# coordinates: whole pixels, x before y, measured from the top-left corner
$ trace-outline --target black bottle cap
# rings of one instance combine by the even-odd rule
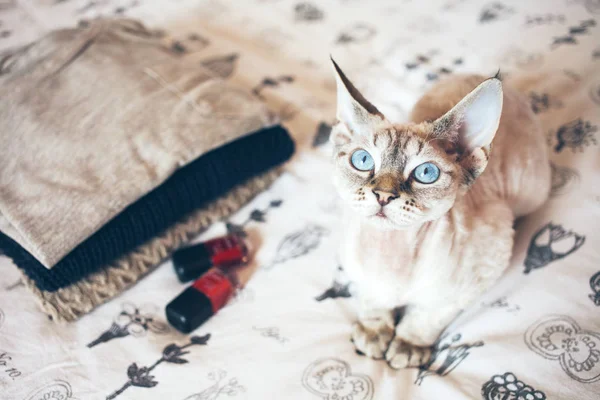
[[[166,306],[166,317],[170,324],[182,333],[189,333],[195,329],[207,320],[213,315],[212,305],[209,298],[205,294],[190,286]]]
[[[174,252],[172,256],[172,260],[177,277],[183,283],[191,281],[198,278],[212,267],[212,260],[209,251],[203,243],[180,249]]]

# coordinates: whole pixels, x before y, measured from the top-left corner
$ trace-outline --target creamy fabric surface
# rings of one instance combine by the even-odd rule
[[[263,127],[269,120],[269,114],[264,105],[249,94],[225,83],[192,59],[184,58],[165,47],[160,35],[150,31],[137,22],[125,20],[113,22],[96,22],[82,28],[58,31],[27,47],[0,56],[0,119],[3,125],[0,137],[0,228],[49,268],[123,209],[160,184],[177,169],[210,150]]]
[[[73,1],[19,0],[17,6],[0,10],[1,30],[12,32],[0,41],[1,46],[19,45],[56,26],[73,26],[79,19],[119,12],[162,28],[170,35],[169,45],[204,56],[200,64],[232,82],[253,89],[283,115],[299,146],[296,155],[279,181],[228,220],[247,232],[256,252],[251,266],[257,270],[244,291],[222,311],[190,335],[182,335],[167,327],[163,307],[186,287],[179,283],[168,261],[125,293],[72,324],[61,325],[48,321],[26,289],[18,285],[19,273],[6,258],[0,258],[0,364],[0,398],[11,400],[31,400],[40,398],[141,400],[156,399],[193,400],[253,399],[360,400],[503,399],[596,400],[600,391],[600,318],[600,238],[600,173],[598,131],[600,124],[600,6],[597,0],[502,1],[446,0],[325,1],[259,0],[159,0],[134,2],[127,0]],[[433,363],[423,370],[392,371],[386,363],[358,356],[349,340],[354,313],[350,284],[334,278],[339,262],[336,253],[340,212],[330,181],[330,149],[324,144],[335,113],[335,87],[328,57],[330,51],[356,86],[390,119],[405,120],[412,105],[437,76],[460,71],[494,75],[499,67],[506,80],[526,93],[543,124],[555,173],[551,200],[536,213],[519,221],[511,266],[498,284],[456,319],[438,342]],[[226,227],[220,222],[195,240],[223,234]]]

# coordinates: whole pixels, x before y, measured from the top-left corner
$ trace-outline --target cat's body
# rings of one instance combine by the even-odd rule
[[[353,328],[353,340],[358,350],[374,358],[385,357],[393,368],[416,366],[427,360],[428,349],[456,315],[496,282],[508,265],[512,252],[514,219],[537,209],[547,198],[550,188],[550,168],[543,134],[525,98],[511,89],[502,90],[499,81],[476,76],[450,78],[431,89],[416,105],[412,114],[413,124],[392,124],[363,98],[336,66],[338,74],[338,120],[332,139],[336,148],[334,156],[336,167],[335,184],[346,203],[340,258],[348,277],[353,281],[357,292],[359,321]],[[373,160],[372,170],[363,171],[362,166],[367,158],[360,159],[358,170],[350,159],[350,171],[344,164],[344,158],[359,151],[367,151]],[[439,175],[434,182],[424,184],[415,179],[416,167],[424,164],[429,171],[435,167]],[[402,316],[398,324],[398,308],[402,308]]]

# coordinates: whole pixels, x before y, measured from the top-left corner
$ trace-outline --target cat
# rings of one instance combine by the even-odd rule
[[[539,208],[549,196],[551,185],[551,169],[544,135],[526,97],[508,87],[504,87],[498,76],[489,79],[473,75],[449,77],[433,86],[415,105],[408,123],[392,123],[358,91],[332,59],[337,85],[337,119],[330,136],[333,147],[333,183],[344,205],[340,258],[347,274],[355,286],[358,320],[352,327],[352,339],[357,351],[376,359],[385,359],[392,368],[418,367],[428,361],[433,343],[453,319],[498,280],[508,266],[512,251],[514,220]]]

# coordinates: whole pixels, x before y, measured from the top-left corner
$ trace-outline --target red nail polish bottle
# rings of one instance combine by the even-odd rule
[[[225,236],[214,239],[175,251],[172,256],[173,265],[179,280],[184,283],[191,281],[197,278],[213,267],[226,267],[248,263],[248,247],[245,241],[239,235],[233,234]]]
[[[194,330],[222,308],[232,296],[239,285],[235,267],[225,270],[218,268],[211,268],[184,291],[167,305],[166,310],[167,319],[172,326],[184,333],[188,333]]]

